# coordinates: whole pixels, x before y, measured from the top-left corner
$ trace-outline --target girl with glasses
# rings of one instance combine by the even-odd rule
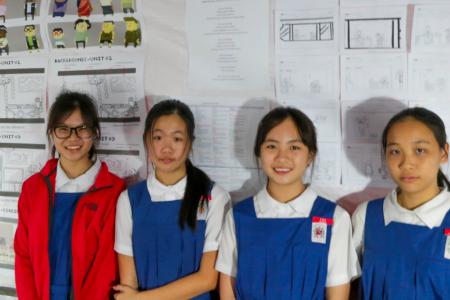
[[[88,95],[74,92],[64,92],[58,96],[50,109],[48,118],[47,133],[52,145],[52,157],[58,152],[58,158],[53,158],[47,162],[43,169],[26,180],[23,184],[18,206],[19,220],[14,242],[16,283],[18,297],[25,300],[30,299],[77,299],[110,299],[111,289],[117,278],[117,268],[116,257],[113,249],[115,210],[118,196],[125,187],[124,181],[109,171],[105,163],[101,163],[96,157],[95,143],[100,137],[99,119],[95,103]]]

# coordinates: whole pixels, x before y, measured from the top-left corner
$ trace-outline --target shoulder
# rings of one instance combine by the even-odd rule
[[[211,201],[214,202],[218,200],[220,201],[224,201],[228,202],[230,200],[230,196],[228,192],[226,190],[216,183],[215,182],[211,190]]]
[[[115,174],[110,171],[109,170],[106,163],[102,161],[101,165],[96,181],[98,181],[101,183],[110,184],[117,189],[121,191],[125,188],[126,184],[125,180],[121,178]]]

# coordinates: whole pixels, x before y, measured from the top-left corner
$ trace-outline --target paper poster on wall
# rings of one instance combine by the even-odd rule
[[[450,76],[449,72],[450,64],[450,59],[447,55],[429,54],[411,54],[409,57],[408,71],[409,91],[409,99],[418,100],[424,99],[429,100],[449,100],[450,84]]]
[[[337,102],[339,99],[339,57],[335,55],[331,56],[319,55],[321,56],[299,56],[278,55],[276,69],[276,91],[277,97],[280,101],[294,97],[299,100],[304,100],[313,101],[318,100],[325,101],[331,99]]]
[[[232,0],[212,1],[193,0],[186,2],[186,29],[189,57],[189,68],[188,81],[190,88],[198,90],[265,90],[270,89],[269,68],[269,0],[256,0],[236,1]]]
[[[276,9],[303,9],[320,8],[324,8],[337,7],[338,5],[338,0],[320,0],[322,1],[308,0],[299,1],[297,0],[277,0],[275,1]]]
[[[66,56],[58,55],[52,55],[50,59],[49,84],[48,92],[50,104],[62,90],[68,90],[86,93],[92,96],[96,101],[100,119],[102,135],[99,141],[98,151],[116,158],[110,161],[120,161],[120,168],[116,168],[121,175],[130,175],[131,171],[139,170],[139,174],[132,174],[142,179],[146,176],[144,152],[142,146],[141,137],[143,122],[147,109],[144,96],[143,77],[143,53],[137,51],[132,56],[127,52],[112,51],[107,54],[91,54]],[[141,167],[136,167],[136,156],[141,163]],[[133,163],[129,163],[130,159]]]
[[[341,8],[341,15],[340,25],[342,29],[341,50],[345,52],[374,51],[406,52],[406,18],[407,14],[406,6],[369,6],[365,7]]]
[[[280,53],[296,55],[310,53],[316,54],[321,53],[330,53],[334,54],[338,49],[338,8],[334,8],[317,10],[298,10],[276,11],[274,28],[275,38],[275,44],[278,56]]]
[[[194,114],[196,122],[196,139],[193,145],[192,158],[195,164],[206,171],[216,181],[233,194],[234,200],[239,200],[255,191],[259,188],[259,181],[255,158],[252,153],[254,139],[259,121],[269,110],[270,102],[266,99],[215,98],[198,97],[177,97],[188,104]]]
[[[32,55],[47,52],[45,25],[42,15],[42,2],[39,0],[25,0],[21,1],[3,1],[0,5],[0,56]]]
[[[423,52],[443,52],[448,53],[450,50],[450,21],[447,16],[450,14],[450,5],[417,5],[414,9],[413,30],[411,48],[412,52],[416,53]]]
[[[373,53],[371,54],[341,55],[341,100],[355,100],[368,99],[374,97],[382,97],[405,98],[407,93],[407,58],[406,54]]]
[[[45,101],[47,77],[47,60],[46,56],[40,56],[37,60],[36,57],[18,57],[0,58],[0,148],[2,143],[11,144],[45,144],[45,125],[46,105]]]

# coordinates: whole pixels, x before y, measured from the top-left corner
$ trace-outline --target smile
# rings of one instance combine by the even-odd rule
[[[289,168],[273,168],[274,172],[278,174],[282,174],[280,175],[288,173],[292,170]]]

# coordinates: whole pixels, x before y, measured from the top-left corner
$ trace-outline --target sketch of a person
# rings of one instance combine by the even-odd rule
[[[125,17],[124,19],[126,24],[126,28],[124,46],[128,48],[128,44],[133,44],[135,48],[136,47],[141,44],[141,32],[140,28],[139,23],[134,17]]]
[[[378,32],[377,34],[376,32],[376,44],[377,48],[383,48],[384,46],[384,38],[382,34]]]
[[[434,38],[433,34],[429,25],[428,24],[425,28],[425,32],[423,36],[424,44],[428,45],[433,44],[434,40]]]
[[[121,4],[123,12],[124,13],[134,13],[134,0],[121,0]]]
[[[30,52],[32,52],[32,50],[37,50],[37,52],[39,48],[37,40],[37,30],[35,25],[25,25],[24,28],[24,30],[26,42],[27,47]]]
[[[54,28],[52,32],[52,36],[55,48],[65,48],[64,36],[64,32],[62,28],[58,27],[59,28]]]
[[[113,21],[107,21],[103,22],[99,40],[100,46],[101,48],[105,42],[106,43],[107,43],[109,48],[110,47],[111,47],[115,37],[115,33],[114,31],[115,25]]]
[[[33,21],[34,19],[36,7],[36,0],[25,0],[24,8],[24,12],[25,20],[27,20],[30,15]]]
[[[4,25],[0,25],[0,57],[4,51],[7,55],[9,55],[9,46],[7,36],[7,29]]]
[[[91,22],[90,24],[89,20],[83,19],[77,19],[75,22],[74,28],[76,32],[75,33],[75,38],[74,36],[75,44],[75,45],[78,50],[80,43],[85,49],[88,39],[88,31],[91,27]]]
[[[64,17],[65,15],[68,0],[54,0],[53,11],[52,16],[55,17]]]
[[[0,18],[4,19],[3,20],[3,23],[5,23],[6,14],[7,10],[7,0],[0,0]]]
[[[102,9],[103,15],[113,15],[113,11],[112,0],[100,0],[100,4]]]

